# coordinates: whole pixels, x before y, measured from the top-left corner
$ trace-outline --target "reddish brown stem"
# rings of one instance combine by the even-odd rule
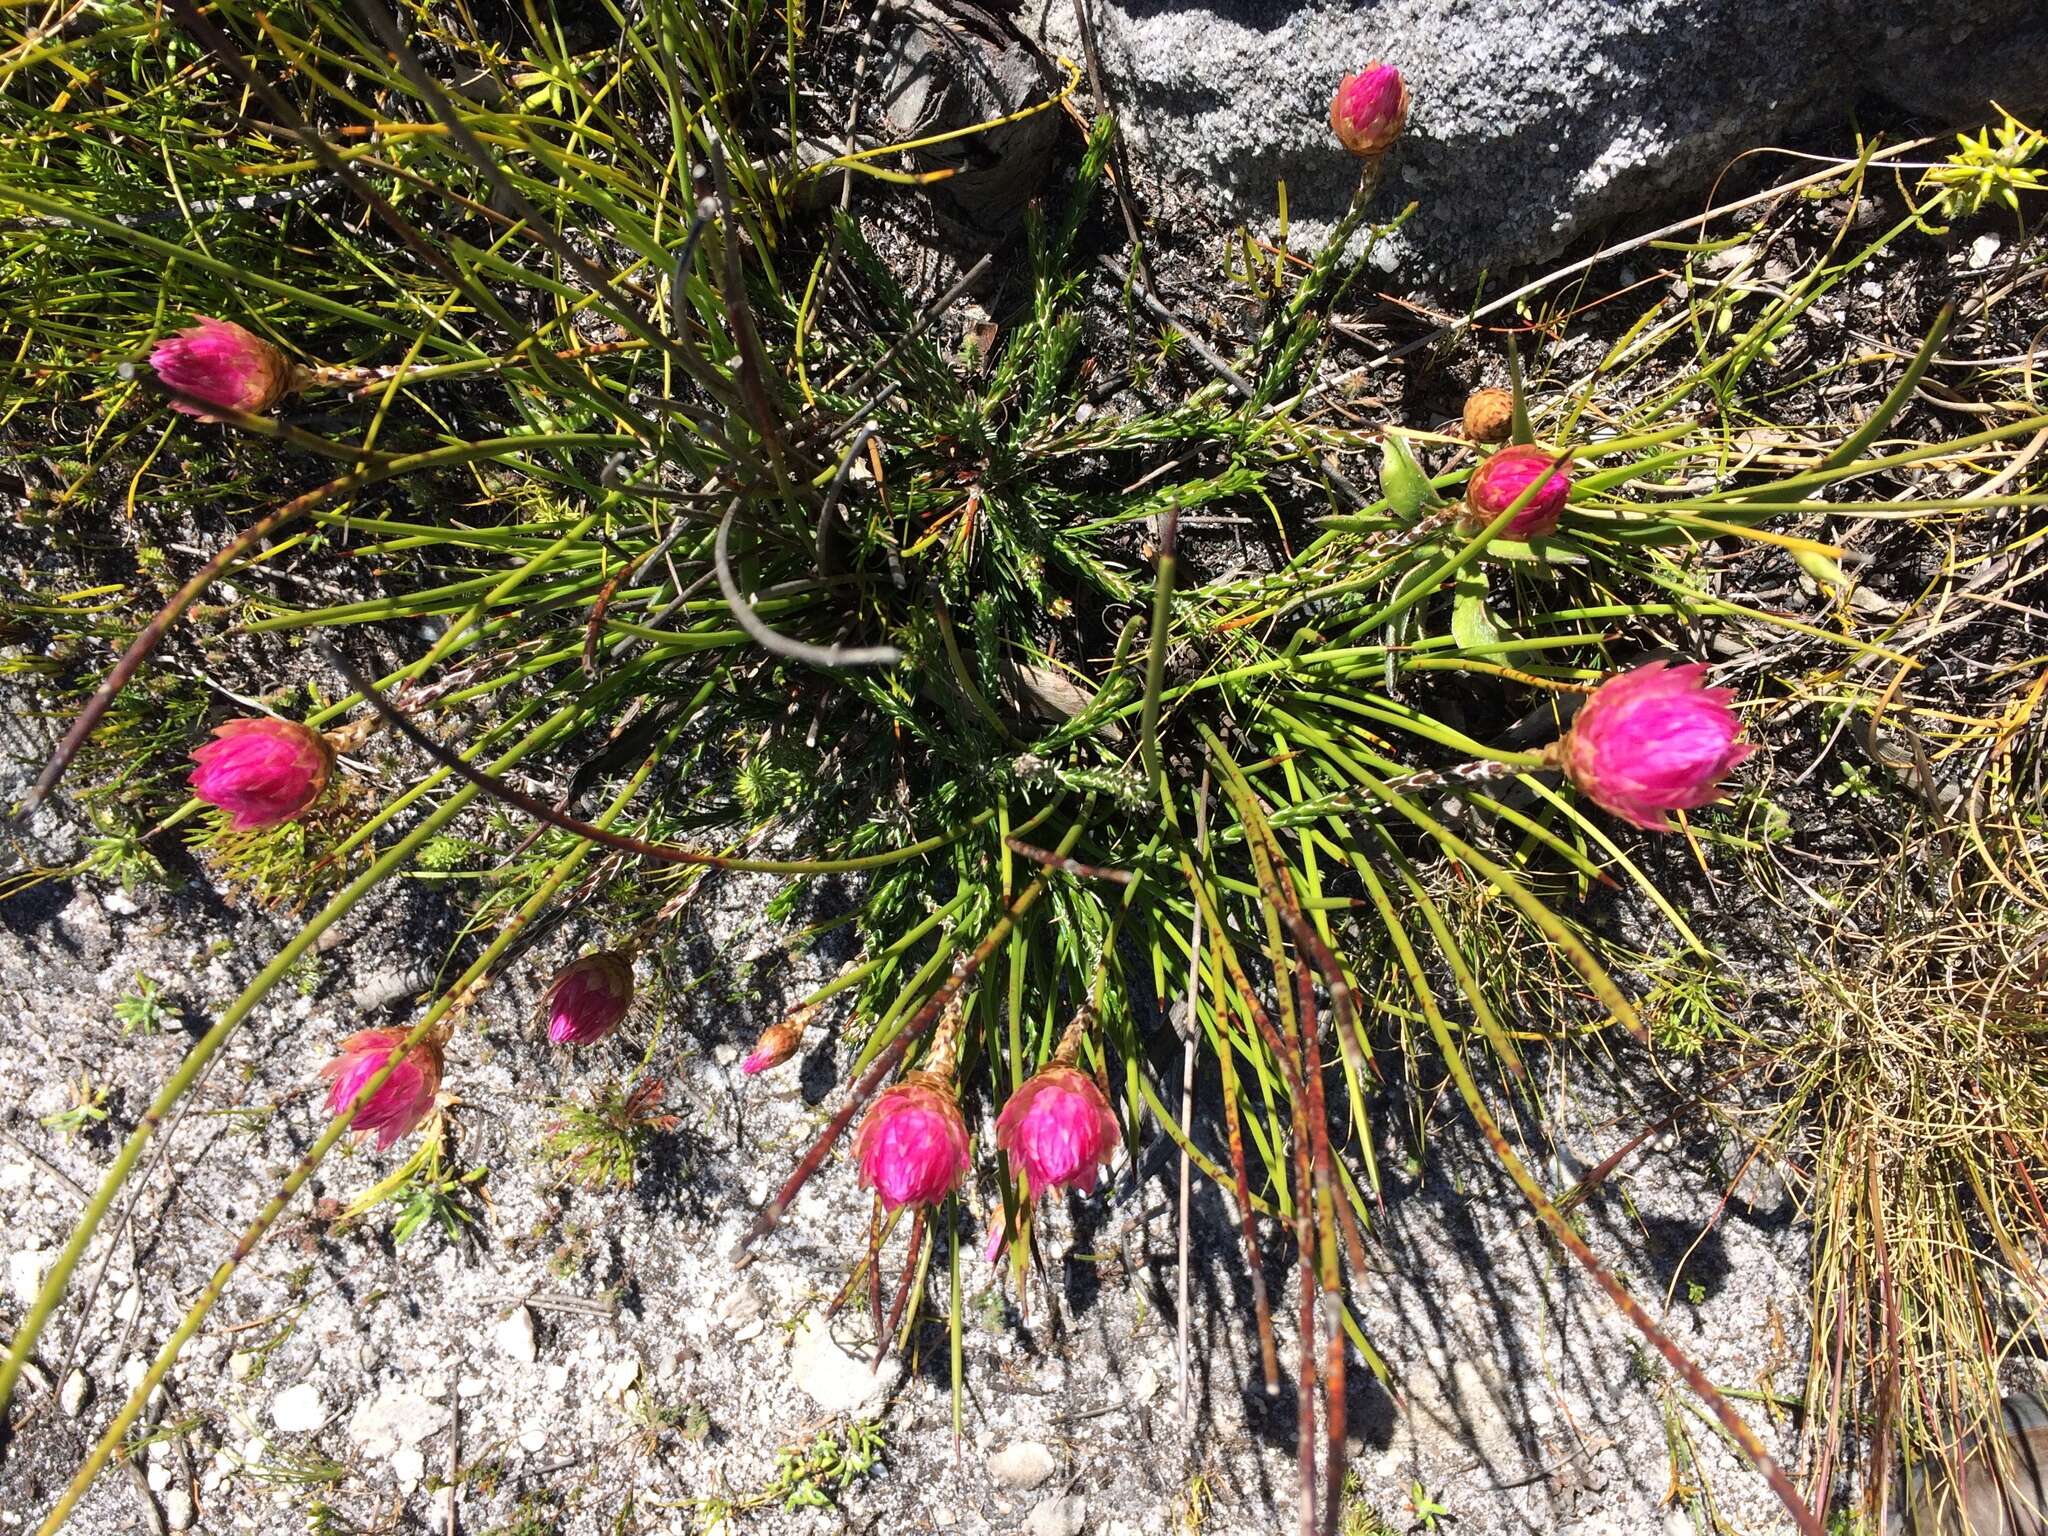
[[[1334,1160],[1327,1129],[1327,1113],[1322,1085],[1316,1002],[1311,968],[1305,960],[1297,959],[1296,985],[1298,1017],[1300,1021],[1303,1076],[1309,1090],[1307,1117],[1313,1131],[1312,1150],[1315,1160],[1316,1214],[1319,1227],[1319,1279],[1322,1291],[1325,1362],[1322,1375],[1324,1390],[1324,1436],[1326,1443],[1324,1526],[1325,1536],[1335,1536],[1342,1506],[1346,1451],[1346,1364],[1340,1316],[1343,1300],[1334,1227],[1338,1211],[1350,1212],[1335,1195]]]
[[[1004,841],[1007,847],[1024,858],[1048,868],[1076,876],[1103,880],[1127,886],[1135,878],[1131,872],[1110,867],[1090,865],[1074,859],[1063,857],[1013,837],[1006,837]]]
[[[924,1236],[927,1208],[920,1204],[915,1210],[907,1251],[904,1271],[885,1327],[879,1327],[872,1367],[878,1369],[899,1324],[916,1274],[919,1248]]]
[[[205,564],[140,631],[78,715],[23,800],[23,811],[35,808],[54,788],[75,756],[116,699],[157,646],[166,632],[233,563],[324,500],[356,487],[372,477],[370,469],[358,469],[342,475],[284,504],[246,529]]]

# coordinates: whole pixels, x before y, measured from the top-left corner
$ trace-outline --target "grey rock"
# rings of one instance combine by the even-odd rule
[[[1053,1475],[1057,1468],[1056,1457],[1049,1447],[1037,1441],[1016,1441],[989,1457],[989,1473],[995,1481],[1013,1489],[1026,1490],[1038,1487]]]
[[[919,138],[1008,116],[1046,97],[1050,79],[1029,43],[992,10],[938,6],[912,0],[886,13],[887,52],[881,66],[881,99],[889,129],[903,139]],[[952,174],[933,188],[934,202],[955,235],[971,241],[979,234],[998,234],[1014,226],[1045,176],[1059,128],[1057,111],[1039,111],[983,132],[920,151],[921,162]]]
[[[171,1490],[164,1495],[163,1504],[165,1521],[170,1531],[180,1532],[190,1529],[194,1523],[196,1512],[190,1495],[183,1490]]]
[[[387,1458],[406,1448],[416,1447],[446,1422],[447,1410],[434,1404],[423,1393],[408,1387],[391,1387],[357,1408],[348,1422],[349,1437],[360,1445],[365,1455],[375,1458]]]
[[[33,1304],[59,1251],[53,1248],[32,1247],[14,1252],[8,1258],[9,1289],[15,1300],[25,1308]]]
[[[1088,1507],[1086,1497],[1076,1494],[1047,1496],[1032,1509],[1025,1528],[1027,1536],[1080,1536],[1086,1526]]]
[[[1389,219],[1412,199],[1418,213],[1374,258],[1409,279],[1459,282],[1480,270],[1542,260],[1614,216],[1701,193],[1733,155],[1806,126],[1846,125],[1849,103],[1873,90],[1914,112],[1962,123],[1985,115],[1990,97],[2022,116],[2048,97],[2048,14],[2036,0],[1508,0],[1452,7],[1435,0],[1216,0],[1171,6],[1156,0],[1089,0],[1107,81],[1136,155],[1139,187],[1158,211],[1189,203],[1223,222],[1273,228],[1277,182],[1286,181],[1294,247],[1316,244],[1346,208],[1360,172],[1328,130],[1329,101],[1341,77],[1375,58],[1399,65],[1411,89],[1410,125],[1388,162],[1372,216]],[[1026,17],[1052,51],[1082,58],[1071,0],[1035,0]]]

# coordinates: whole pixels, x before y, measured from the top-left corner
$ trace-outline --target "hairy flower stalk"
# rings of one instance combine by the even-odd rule
[[[240,831],[274,827],[299,817],[318,799],[327,784],[335,759],[335,747],[321,732],[297,722],[270,717],[234,719],[214,728],[214,739],[189,754],[196,766],[188,782],[199,799],[227,813],[233,826]]]
[[[1527,444],[1503,447],[1476,468],[1467,483],[1464,525],[1468,531],[1481,530],[1510,509],[1534,485],[1538,486],[1502,531],[1501,537],[1521,541],[1547,536],[1555,530],[1566,505],[1571,479],[1554,451]]]
[[[905,1205],[935,1205],[952,1191],[968,1167],[971,1147],[952,1083],[963,1012],[956,999],[934,1030],[932,1044],[920,1067],[878,1096],[857,1133],[854,1148],[862,1185],[875,1189],[887,1212]]]
[[[1599,806],[1637,826],[1655,830],[1670,829],[1669,811],[1693,809],[1720,799],[1720,780],[1753,753],[1754,747],[1739,740],[1740,722],[1732,710],[1733,690],[1705,686],[1708,667],[1696,663],[1673,667],[1659,660],[1605,680],[1581,708],[1567,733],[1546,750],[1546,758]]]
[[[251,414],[264,414],[303,384],[303,373],[274,346],[238,324],[196,314],[196,324],[158,343],[150,352],[149,363],[162,385],[187,399],[173,399],[173,410],[202,419],[213,419],[204,407],[210,405]]]
[[[1085,1008],[1065,1030],[1050,1062],[1012,1094],[997,1118],[996,1143],[1020,1170],[1027,1199],[1061,1187],[1072,1187],[1084,1194],[1093,1193],[1099,1174],[1119,1145],[1118,1127],[1103,1092],[1091,1077],[1076,1066],[1082,1042],[1094,1016]]]
[[[556,1045],[582,1046],[594,1043],[612,1032],[628,1013],[635,993],[631,955],[614,951],[600,951],[571,962],[553,977],[542,997],[542,1009],[548,1020],[548,1038]]]
[[[433,1109],[442,1078],[445,1031],[429,1034],[404,1055],[383,1083],[358,1109],[350,1127],[360,1139],[374,1134],[382,1151],[423,1124]],[[339,1055],[319,1070],[331,1083],[327,1106],[330,1117],[344,1114],[366,1084],[404,1044],[408,1030],[395,1028],[374,1028],[352,1034],[342,1041]]]

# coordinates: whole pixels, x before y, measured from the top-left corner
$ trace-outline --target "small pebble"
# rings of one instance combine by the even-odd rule
[[[528,1363],[536,1362],[538,1353],[533,1318],[529,1309],[522,1305],[516,1308],[495,1327],[493,1336],[498,1348],[511,1358]]]
[[[62,1410],[68,1417],[77,1418],[91,1398],[91,1383],[82,1370],[74,1369],[64,1380],[60,1393],[59,1402]]]
[[[270,1414],[273,1425],[282,1433],[312,1433],[323,1427],[328,1420],[328,1412],[317,1387],[310,1383],[302,1383],[278,1393],[271,1403]]]
[[[1033,1441],[1016,1441],[988,1458],[989,1475],[997,1482],[1007,1487],[1022,1491],[1039,1487],[1057,1471],[1057,1460],[1050,1448],[1042,1443]]]
[[[173,1490],[165,1494],[163,1503],[166,1522],[171,1531],[180,1532],[190,1529],[194,1522],[195,1512],[192,1500],[188,1493],[181,1490]]]

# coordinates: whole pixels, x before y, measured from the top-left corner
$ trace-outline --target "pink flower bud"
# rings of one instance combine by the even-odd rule
[[[294,386],[296,369],[277,348],[236,323],[195,315],[198,324],[158,343],[150,354],[150,365],[164,386],[202,402],[249,413],[270,411]],[[207,419],[203,406],[173,400],[174,410]]]
[[[322,794],[334,762],[334,750],[321,733],[298,722],[266,717],[231,720],[214,729],[214,739],[190,753],[196,767],[189,781],[198,798],[228,813],[235,829],[265,829],[291,820],[303,813]]]
[[[801,1031],[784,1022],[766,1028],[758,1038],[751,1052],[741,1063],[741,1071],[747,1075],[755,1075],[783,1064],[795,1054],[801,1043]]]
[[[1084,1194],[1094,1190],[1100,1167],[1108,1162],[1120,1142],[1116,1122],[1100,1089],[1088,1075],[1073,1066],[1055,1064],[1042,1069],[1011,1096],[997,1119],[997,1147],[1009,1154],[1022,1173],[1027,1194],[1035,1196],[1056,1187],[1071,1185]]]
[[[772,1069],[787,1061],[800,1049],[804,1034],[820,1012],[822,1003],[811,1002],[798,1005],[782,1020],[764,1030],[741,1065],[743,1074],[753,1075]]]
[[[543,996],[542,1007],[548,1018],[548,1038],[556,1045],[589,1045],[609,1034],[627,1014],[634,996],[634,979],[630,957],[618,952],[602,951],[581,957],[555,974]]]
[[[1468,482],[1466,492],[1468,526],[1485,527],[1507,510],[1549,468],[1542,485],[1503,530],[1503,537],[1516,540],[1544,537],[1554,531],[1565,506],[1571,478],[1563,467],[1550,468],[1557,456],[1553,451],[1530,445],[1512,445],[1495,452],[1475,469]]]
[[[350,1126],[359,1137],[376,1134],[380,1149],[386,1149],[418,1127],[432,1111],[441,1081],[443,1065],[441,1044],[430,1037],[413,1046],[377,1091],[360,1108]],[[332,1082],[327,1104],[329,1115],[343,1114],[363,1087],[401,1045],[409,1031],[393,1028],[374,1028],[352,1034],[341,1043],[341,1055],[321,1068],[321,1075]]]
[[[1605,680],[1581,708],[1564,738],[1550,752],[1579,790],[1609,812],[1643,828],[1668,829],[1667,811],[1694,808],[1719,799],[1718,782],[1754,750],[1737,740],[1741,725],[1730,707],[1732,690],[1704,687],[1705,664],[1671,666],[1660,660]]]
[[[1329,123],[1343,147],[1352,154],[1363,158],[1381,155],[1393,145],[1405,125],[1409,102],[1407,89],[1398,68],[1375,61],[1370,61],[1362,72],[1344,77],[1332,99]]]
[[[888,1211],[906,1204],[936,1204],[951,1191],[969,1165],[969,1138],[955,1096],[945,1082],[927,1073],[913,1073],[879,1095],[862,1124],[854,1146],[862,1185],[876,1189]]]

